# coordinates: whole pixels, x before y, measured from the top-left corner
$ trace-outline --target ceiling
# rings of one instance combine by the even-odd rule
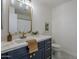
[[[37,1],[38,4],[38,2],[45,5],[53,6],[56,6],[65,2],[69,1],[71,0],[31,0],[33,1]]]

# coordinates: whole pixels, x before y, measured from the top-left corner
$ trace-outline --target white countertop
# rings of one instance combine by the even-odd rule
[[[38,43],[39,42],[45,40],[49,38],[53,38],[51,36],[45,35],[40,35],[36,36],[28,36],[27,38],[23,39],[17,38],[19,39],[14,39],[14,40],[10,42],[2,41],[1,44],[1,53],[3,53],[17,49],[28,45],[27,41],[26,43],[27,40],[36,39]]]

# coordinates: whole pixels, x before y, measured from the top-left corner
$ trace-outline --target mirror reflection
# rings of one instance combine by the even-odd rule
[[[9,7],[9,31],[11,34],[18,33],[24,33],[31,32],[32,28],[32,20],[31,13],[32,9],[30,5],[30,4],[27,3],[31,3],[27,1],[29,0],[12,0],[10,1],[11,3]],[[25,2],[26,2],[26,3],[25,4]]]

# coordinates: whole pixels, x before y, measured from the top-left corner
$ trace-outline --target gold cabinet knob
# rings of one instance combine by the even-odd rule
[[[34,52],[33,56],[37,55],[35,54]]]

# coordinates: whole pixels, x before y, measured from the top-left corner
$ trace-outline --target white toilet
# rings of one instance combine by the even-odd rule
[[[53,57],[58,58],[56,59],[61,59],[61,46],[55,43],[53,43],[52,46],[52,53]]]

